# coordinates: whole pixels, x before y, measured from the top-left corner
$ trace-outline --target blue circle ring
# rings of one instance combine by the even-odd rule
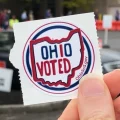
[[[74,30],[70,27],[69,27],[61,25],[54,25],[56,26],[51,26],[44,29],[38,32],[32,39],[33,40],[38,39],[36,38],[45,32],[52,29],[65,29],[69,31]],[[87,40],[83,37],[83,41],[85,46],[86,46],[88,54],[88,64],[86,70],[83,75],[87,74],[89,71],[91,66],[92,60],[92,56],[90,48],[88,42],[87,44]],[[79,81],[76,82],[69,87],[68,88],[62,87],[60,88],[52,87],[45,85],[41,84],[41,82],[38,82],[38,86],[39,85],[49,90],[58,91],[63,91],[73,88],[79,84]],[[32,75],[32,71],[30,66],[29,55],[30,55],[29,52],[29,47],[28,45],[26,53],[25,62],[27,66],[27,69],[30,75],[31,77]]]

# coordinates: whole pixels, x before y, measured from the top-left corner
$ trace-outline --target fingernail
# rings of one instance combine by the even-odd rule
[[[103,95],[104,93],[104,85],[101,79],[102,79],[102,77],[94,74],[90,74],[86,75],[85,77],[83,77],[81,82],[80,83],[80,87],[82,95],[86,97],[92,96]]]

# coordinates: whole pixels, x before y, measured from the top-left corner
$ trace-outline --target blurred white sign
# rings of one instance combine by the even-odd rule
[[[107,29],[112,28],[112,23],[113,19],[112,15],[104,15],[103,18],[103,28]]]
[[[6,92],[10,92],[11,90],[12,80],[13,74],[13,70],[4,68],[0,68],[0,91]]]

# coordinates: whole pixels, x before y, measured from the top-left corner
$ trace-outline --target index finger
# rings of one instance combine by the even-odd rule
[[[108,87],[110,91],[111,95],[113,99],[117,97],[117,96],[120,92],[119,81],[120,83],[120,70],[115,70],[112,72],[108,73],[104,75],[104,80]],[[78,104],[77,99],[73,99],[75,100],[71,100],[67,107],[65,109],[61,116],[58,120],[79,120],[78,108]]]
[[[120,84],[119,86],[120,80],[120,69],[117,69],[112,72],[108,73],[104,75],[104,80],[108,87],[112,97],[114,99],[119,95],[120,91]]]

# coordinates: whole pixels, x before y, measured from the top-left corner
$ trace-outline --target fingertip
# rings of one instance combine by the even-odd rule
[[[84,76],[82,78],[79,83],[81,84],[81,82],[85,81],[83,80],[94,79],[98,79],[103,80],[103,74],[99,73],[89,73]]]
[[[113,117],[113,120],[114,120],[114,112],[113,108],[112,101],[109,91],[106,85],[103,80],[103,76],[100,74],[92,73],[90,74],[89,74],[83,77],[80,83],[79,87],[78,100],[79,98],[78,104],[80,119],[85,119],[89,117],[90,115],[94,115],[92,116],[93,118],[95,114],[96,118],[100,114],[104,119],[104,115],[111,116],[112,119]]]

